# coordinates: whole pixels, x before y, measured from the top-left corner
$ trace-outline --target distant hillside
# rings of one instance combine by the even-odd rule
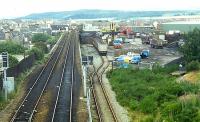
[[[30,15],[23,17],[20,18],[23,19],[45,19],[43,18],[50,19],[88,19],[105,18],[112,18],[121,19],[137,17],[158,17],[167,15],[168,16],[172,16],[189,15],[195,15],[199,12],[195,11],[127,11],[109,10],[78,10],[76,11],[72,11],[54,12],[41,13],[31,14]]]

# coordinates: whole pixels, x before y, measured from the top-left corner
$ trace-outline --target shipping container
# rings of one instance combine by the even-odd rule
[[[113,43],[115,49],[119,49],[122,48],[122,44],[120,43]]]
[[[165,40],[165,35],[159,35],[159,39],[164,40]]]
[[[126,39],[125,38],[124,43],[128,43],[133,42],[133,39]]]

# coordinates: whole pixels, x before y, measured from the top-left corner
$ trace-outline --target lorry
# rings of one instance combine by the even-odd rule
[[[163,48],[163,46],[167,44],[167,40],[165,40],[165,35],[153,35],[153,38],[150,39],[150,46],[153,48]]]
[[[167,43],[166,40],[164,40],[153,38],[154,39],[150,39],[150,46],[153,48],[163,48],[163,46]]]

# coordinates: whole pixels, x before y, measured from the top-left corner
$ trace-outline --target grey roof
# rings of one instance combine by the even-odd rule
[[[68,28],[68,25],[51,25],[51,29],[54,30],[65,30],[67,26]]]

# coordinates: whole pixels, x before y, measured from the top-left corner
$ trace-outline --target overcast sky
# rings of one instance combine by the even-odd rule
[[[55,11],[65,11],[83,9],[95,9],[116,10],[166,10],[175,10],[190,9],[188,10],[200,9],[200,0],[0,0],[0,18],[6,18],[22,16],[27,15],[33,13],[37,13]]]

